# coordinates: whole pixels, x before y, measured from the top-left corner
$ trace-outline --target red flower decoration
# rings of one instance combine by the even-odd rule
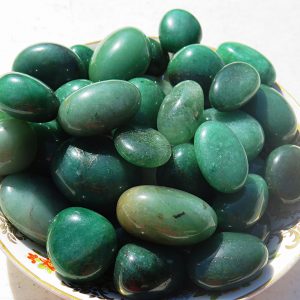
[[[49,268],[51,271],[55,271],[55,269],[51,262],[52,261],[48,258],[44,259],[45,258],[40,258],[40,259],[45,267]]]
[[[38,255],[30,253],[28,253],[27,259],[28,257],[29,261],[30,259],[33,264],[36,263],[37,258],[38,260]]]

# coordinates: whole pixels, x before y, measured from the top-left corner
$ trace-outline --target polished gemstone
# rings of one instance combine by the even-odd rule
[[[76,54],[77,54],[81,61],[83,65],[85,70],[85,74],[83,78],[88,78],[89,66],[91,59],[91,58],[93,54],[93,50],[87,46],[78,44],[80,45],[75,45],[70,47],[71,50]]]
[[[218,113],[218,110],[217,110],[213,108],[206,108],[208,109],[204,109],[200,124],[205,123],[203,122],[214,120],[214,115]]]
[[[165,95],[167,95],[172,91],[173,87],[169,81],[168,81],[166,77],[160,78],[162,77],[157,77],[149,75],[144,75],[143,77],[151,80],[157,83],[161,88]]]

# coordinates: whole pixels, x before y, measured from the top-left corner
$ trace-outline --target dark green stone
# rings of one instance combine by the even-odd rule
[[[178,289],[184,279],[184,267],[182,259],[174,250],[169,249],[158,246],[142,244],[134,244],[130,243],[122,247],[118,253],[116,260],[114,271],[114,283],[117,290],[120,294],[130,299],[159,299]]]
[[[71,135],[80,136],[89,136],[101,134],[109,131],[129,121],[137,112],[140,106],[141,98],[139,90],[131,83],[120,80],[109,80],[89,85],[77,91],[69,96],[60,106],[58,118],[59,122],[65,131]]]
[[[266,164],[265,160],[258,156],[259,157],[254,158],[250,163],[249,161],[249,173],[260,175],[261,177],[265,177],[265,172]]]
[[[84,78],[85,72],[84,67],[80,59],[72,50],[60,45],[49,43],[39,43],[31,46],[23,50],[16,58],[13,64],[13,71],[24,73],[32,76],[40,80],[50,87],[55,90],[65,83],[75,79]]]
[[[114,136],[114,143],[117,150],[120,155],[127,161],[134,165],[141,167],[150,168],[154,168],[162,165],[166,163],[169,159],[171,155],[171,146],[167,139],[159,132],[151,128],[124,128],[117,131]]]
[[[96,212],[80,207],[71,207],[60,212],[55,218],[51,224],[49,231],[47,242],[47,251],[50,259],[56,270],[56,272],[68,280],[81,282],[88,281],[98,278],[106,271],[112,262],[117,248],[116,236],[114,228],[108,220]]]
[[[46,122],[56,118],[59,106],[59,101],[51,89],[42,82],[28,75],[15,72],[4,75],[0,79],[0,109],[13,117],[27,121],[34,122]]]
[[[160,244],[177,246],[182,245],[190,245],[195,244],[206,239],[213,234],[216,228],[217,220],[214,210],[205,202],[199,198],[186,192],[166,187],[146,185],[131,188],[122,194],[118,201],[117,208],[117,217],[122,227],[128,232],[138,238]]]
[[[261,82],[264,84],[270,85],[274,84],[276,77],[276,73],[274,68],[270,61],[262,54],[256,50],[246,45],[240,43],[234,42],[227,42],[222,44],[218,47],[217,52],[223,60],[225,64],[227,64],[238,61],[247,63],[253,66],[258,72],[260,76]]]
[[[229,127],[222,123],[217,121],[207,121],[202,124],[196,132],[194,141],[196,157],[201,171],[204,177],[212,187],[221,192],[226,193],[233,193],[239,190],[245,183],[248,172],[248,160],[244,149],[238,138]]]
[[[189,142],[193,137],[197,129],[200,124],[204,106],[204,95],[201,86],[196,82],[188,80],[181,82],[174,87],[170,94],[167,95],[163,101],[159,110],[157,118],[157,128],[169,141],[173,145]]]
[[[260,85],[260,78],[258,73],[255,68],[250,65],[246,63],[240,62],[237,62],[226,65],[216,75],[210,88],[209,95],[209,99],[212,106],[220,111],[231,111],[239,108],[242,106],[254,96],[258,89]]]
[[[174,53],[186,46],[192,44],[196,44],[200,42],[202,37],[202,30],[200,25],[197,19],[190,13],[184,10],[180,9],[174,9],[167,12],[163,17],[160,23],[159,28],[159,38],[162,46],[164,50]]]
[[[9,175],[1,181],[0,198],[0,202],[1,210],[12,224],[27,237],[42,245],[46,245],[47,234],[48,228],[52,220],[56,214],[67,206],[64,198],[58,191],[49,178],[35,175],[28,173],[21,173],[19,174]]]
[[[245,233],[247,233],[255,236],[262,240],[265,244],[266,244],[269,238],[271,230],[271,224],[269,216],[267,214],[263,214],[265,215],[256,223],[252,226],[245,230]]]
[[[265,245],[256,237],[248,234],[228,232],[223,232],[215,235],[192,250],[188,260],[188,265],[189,275],[192,281],[200,287],[209,290],[225,290],[239,286],[250,281],[259,274],[262,269],[268,262],[268,251]]]
[[[101,81],[111,79],[117,79],[128,80],[132,78],[137,77],[145,73],[148,68],[151,58],[150,59],[149,39],[139,30],[132,27],[126,27],[114,32],[101,42],[95,50],[90,63],[89,70],[89,78],[93,81]]]
[[[87,46],[83,45],[75,45],[70,47],[70,49],[76,54],[77,54],[81,61],[83,65],[85,70],[85,74],[83,78],[88,78],[89,65],[93,54],[93,50]]]

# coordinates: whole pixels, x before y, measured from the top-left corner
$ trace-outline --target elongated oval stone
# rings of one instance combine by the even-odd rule
[[[140,107],[141,96],[139,90],[132,84],[128,82],[120,80],[110,80],[89,85],[72,94],[66,99],[62,103],[59,109],[58,121],[66,132],[71,135],[80,136],[89,136],[101,134],[109,131],[127,122],[132,117],[133,117]]]
[[[229,127],[222,123],[217,121],[208,121],[199,126],[196,132],[194,141],[196,157],[201,171],[204,177],[212,187],[221,192],[226,193],[233,193],[239,190],[245,183],[248,172],[248,163],[246,154],[244,149],[237,137]]]
[[[169,141],[173,145],[189,142],[193,137],[201,121],[204,105],[204,95],[201,86],[194,81],[188,80],[189,81],[184,81],[175,86],[170,94],[166,96],[162,103],[157,116],[157,128]]]
[[[169,245],[188,245],[195,244],[206,239],[215,232],[217,223],[217,219],[214,211],[208,204],[199,198],[191,194],[176,189],[147,185],[149,186],[138,186],[130,189],[121,195],[118,201],[117,208],[117,217],[122,227],[131,234],[141,239],[150,241],[155,243]]]
[[[267,263],[268,259],[268,251],[265,245],[256,237],[248,234],[240,233],[223,232],[215,235],[203,243],[193,249],[188,259],[188,269],[191,280],[198,286],[207,290],[225,290],[239,286],[244,283],[248,282],[255,278]]]
[[[173,87],[169,81],[165,79],[167,78],[165,76],[163,80],[161,77],[157,77],[148,75],[144,75],[143,77],[151,80],[158,84],[161,88],[165,95],[167,95],[172,91]]]
[[[126,27],[114,32],[101,42],[95,50],[90,62],[89,71],[89,78],[93,81],[101,81],[111,79],[117,79],[128,80],[132,78],[137,77],[145,73],[150,63],[149,39],[139,30],[132,27]]]
[[[32,76],[40,80],[50,87],[55,90],[65,83],[75,79],[84,78],[85,72],[84,67],[78,56],[71,50],[61,45],[50,43],[39,43],[31,46],[23,50],[16,58],[13,64],[13,71],[24,73]]]
[[[85,74],[83,78],[88,78],[89,65],[93,54],[93,50],[87,46],[78,44],[80,45],[75,45],[70,47],[71,50],[76,54],[77,54],[81,61],[83,65],[85,70]]]
[[[100,277],[108,268],[111,264],[117,248],[116,238],[116,234],[113,226],[105,217],[93,211],[79,207],[72,207],[63,210],[55,217],[49,229],[47,244],[47,251],[52,263],[56,270],[56,272],[68,280],[80,282],[89,281]]]
[[[13,117],[27,121],[34,122],[46,122],[54,119],[57,114],[59,106],[59,102],[52,90],[42,82],[28,75],[20,73],[14,72],[5,75],[0,78],[0,109]]]
[[[242,106],[254,96],[258,89],[260,85],[260,78],[258,73],[255,68],[250,65],[246,63],[240,62],[236,62],[227,65],[222,68],[216,75],[210,88],[209,95],[209,99],[212,106],[220,111],[230,111],[238,109]]]
[[[117,131],[114,136],[114,143],[116,148],[118,152],[124,159],[132,164],[140,167],[153,168],[160,166],[166,163],[169,159],[171,155],[171,146],[165,137],[160,133],[158,131],[151,128],[124,128]]]
[[[218,47],[217,52],[220,56],[226,65],[227,64],[239,61],[247,63],[253,66],[258,72],[260,76],[261,82],[264,84],[270,85],[274,84],[276,77],[276,73],[274,68],[271,62],[262,54],[256,50],[246,45],[240,43],[234,42],[227,42],[222,44]]]
[[[47,177],[39,176],[28,173],[21,173],[19,174],[9,175],[1,181],[0,198],[0,202],[1,210],[12,224],[22,233],[34,241],[42,245],[46,245],[47,234],[48,228],[52,220],[58,212],[67,207],[66,201],[53,184]]]

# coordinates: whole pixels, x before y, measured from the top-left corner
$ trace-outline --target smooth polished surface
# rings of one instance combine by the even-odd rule
[[[89,68],[90,61],[93,54],[93,50],[87,46],[78,44],[78,45],[71,46],[70,49],[76,54],[77,54],[81,61],[83,65],[85,70],[85,74],[83,78],[88,78]]]

